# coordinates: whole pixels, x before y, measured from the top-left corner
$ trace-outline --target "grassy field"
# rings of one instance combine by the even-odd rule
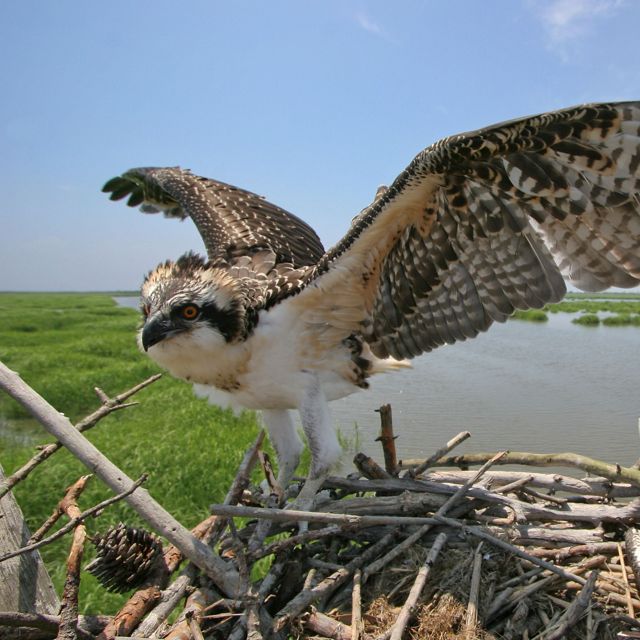
[[[137,311],[117,307],[107,294],[0,294],[0,360],[16,371],[55,407],[74,422],[99,406],[92,387],[99,386],[109,395],[115,395],[158,371],[154,364],[136,349],[135,334],[139,321]],[[89,439],[133,479],[145,472],[151,473],[145,488],[186,526],[191,527],[208,515],[208,504],[222,500],[245,450],[257,433],[255,417],[251,412],[237,418],[196,398],[189,385],[165,376],[135,397],[141,405],[112,414],[87,433]],[[15,493],[32,531],[43,522],[63,495],[64,489],[87,471],[78,461],[64,451],[60,451],[16,487]],[[123,596],[106,593],[89,574],[83,574],[81,589],[81,609],[85,612],[114,613],[123,600]],[[70,539],[64,539],[43,549],[43,557],[60,593],[64,579],[64,563]],[[87,522],[89,533],[94,533],[120,521],[134,525],[141,524],[136,514],[122,502],[108,509],[99,519]],[[0,460],[7,476],[34,454],[33,448],[2,441],[0,431]],[[80,507],[85,509],[112,494],[99,480],[93,479],[81,498]],[[5,394],[0,394],[0,416],[19,426],[26,413]],[[37,443],[50,441],[43,429]],[[86,560],[92,557],[92,545],[87,545]]]

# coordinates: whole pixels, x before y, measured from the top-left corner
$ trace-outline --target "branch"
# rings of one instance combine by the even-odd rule
[[[73,529],[76,525],[106,508],[112,504],[125,498],[132,493],[142,484],[147,480],[149,474],[143,474],[129,489],[119,494],[101,502],[75,517],[53,534],[48,537],[6,554],[0,557],[0,562],[2,562],[16,556],[33,551],[54,541],[60,538]]]
[[[458,434],[432,455],[424,461],[414,460],[403,462],[400,468],[409,468],[403,477],[412,478],[422,474],[428,468],[438,462],[440,465],[440,459],[450,451],[471,436],[471,432],[465,431]]]
[[[132,406],[137,403],[124,403],[124,401],[142,389],[148,386],[160,378],[162,374],[157,374],[111,399],[107,397],[96,387],[96,391],[104,404],[100,408],[76,424],[75,427],[79,432],[83,432],[93,427],[101,419],[114,411]],[[63,446],[59,441],[45,446],[29,461],[0,484],[0,499],[14,487],[23,480],[40,464]]]
[[[60,610],[60,623],[58,631],[57,640],[77,640],[78,616],[78,604],[81,564],[86,536],[86,528],[82,522],[78,521],[75,527],[67,563],[67,570]],[[70,519],[77,519],[81,512],[77,504],[77,500],[92,475],[82,477],[68,489],[60,505],[61,510],[65,512]]]
[[[619,465],[606,463],[602,461],[574,453],[544,453],[510,452],[508,456],[502,459],[500,464],[514,464],[553,467],[568,466],[578,468],[598,476],[604,477],[616,482],[624,481],[628,482],[636,487],[640,487],[640,470],[630,467],[623,467]],[[491,458],[496,453],[486,452],[471,454],[465,454],[438,459],[434,466],[448,466],[467,467],[471,465],[480,464]],[[421,461],[415,460],[407,460],[403,462],[402,468],[410,468]]]
[[[131,488],[134,482],[75,429],[68,419],[62,415],[2,363],[0,363],[0,387],[20,403],[53,435],[73,454],[113,490],[119,493]],[[181,524],[144,490],[139,489],[125,498],[128,503],[150,526],[180,549],[192,561],[197,565],[228,595],[235,594],[238,582],[238,573],[209,549],[206,545],[194,538],[186,528]]]

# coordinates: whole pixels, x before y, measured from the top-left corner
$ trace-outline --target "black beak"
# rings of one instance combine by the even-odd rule
[[[156,316],[147,320],[143,328],[141,336],[141,340],[145,353],[152,346],[160,342],[167,337],[173,331],[169,320],[161,316]]]

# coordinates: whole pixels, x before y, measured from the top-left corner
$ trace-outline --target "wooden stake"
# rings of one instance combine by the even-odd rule
[[[395,443],[396,436],[394,436],[391,405],[385,404],[380,407],[376,411],[380,414],[381,424],[381,428],[380,435],[375,440],[381,442],[385,463],[385,470],[392,476],[398,476],[398,467]]]

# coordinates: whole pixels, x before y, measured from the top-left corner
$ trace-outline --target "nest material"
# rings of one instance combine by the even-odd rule
[[[156,536],[143,529],[130,527],[120,523],[101,534],[95,535],[92,540],[97,552],[97,557],[86,567],[87,571],[94,575],[107,590],[114,592],[125,592],[143,584],[150,574],[162,551],[162,544]]]

